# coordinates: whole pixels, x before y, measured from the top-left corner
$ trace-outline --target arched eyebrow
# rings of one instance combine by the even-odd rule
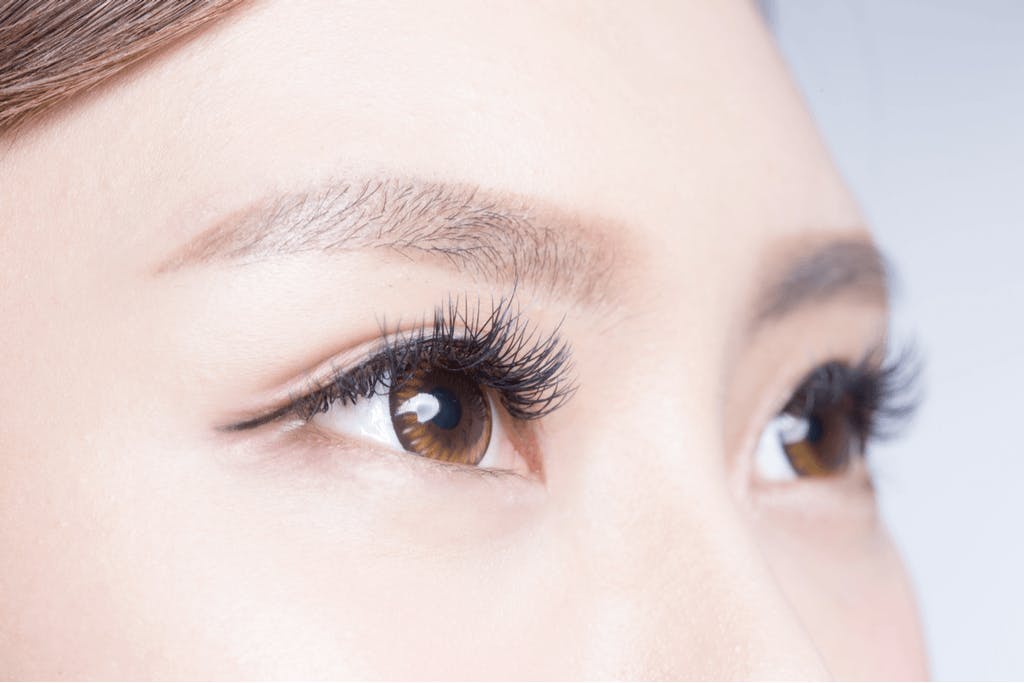
[[[617,254],[607,242],[608,221],[582,217],[535,200],[527,200],[511,194],[484,191],[470,185],[387,178],[344,182],[330,182],[311,192],[294,193],[259,201],[202,231],[156,269],[157,274],[215,262],[254,263],[301,253],[336,253],[377,249],[389,250],[411,260],[440,263],[468,276],[490,281],[520,283],[587,302],[603,299],[609,293]]]
[[[852,297],[881,306],[886,306],[889,298],[889,283],[892,270],[886,258],[872,242],[864,237],[837,239],[798,250],[795,256],[788,257],[783,268],[771,269],[776,275],[767,277],[756,310],[753,322],[756,326],[782,318],[801,308],[841,296]]]
[[[608,236],[623,230],[606,219],[579,216],[538,200],[480,189],[470,185],[385,177],[365,180],[328,182],[314,191],[287,194],[262,200],[224,218],[204,230],[156,268],[157,274],[217,262],[254,263],[301,253],[336,253],[373,249],[389,250],[412,260],[440,263],[466,275],[488,281],[520,283],[584,303],[607,302],[615,299],[617,266],[634,261],[622,242],[612,243]],[[779,255],[762,283],[752,322],[755,326],[784,316],[801,307],[842,295],[858,295],[884,304],[888,297],[887,269],[884,257],[871,242],[861,238],[841,238]]]

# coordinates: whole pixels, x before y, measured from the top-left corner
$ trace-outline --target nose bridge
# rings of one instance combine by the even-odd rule
[[[815,649],[777,587],[727,487],[721,448],[712,437],[695,435],[673,439],[655,429],[639,434],[611,429],[579,441],[571,458],[577,465],[572,485],[560,492],[560,530],[575,585],[573,591],[581,616],[580,632],[593,675],[618,677],[783,678],[822,678],[828,676]]]

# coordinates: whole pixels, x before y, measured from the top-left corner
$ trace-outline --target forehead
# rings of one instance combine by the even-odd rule
[[[109,256],[131,247],[157,259],[209,221],[271,191],[289,191],[333,177],[381,172],[473,184],[556,202],[568,209],[607,217],[619,227],[621,241],[686,246],[686,258],[716,258],[742,244],[752,248],[782,231],[845,229],[857,224],[856,213],[789,84],[753,9],[742,1],[582,7],[533,3],[490,4],[267,2],[246,6],[196,39],[176,47],[61,112],[13,143],[2,162],[7,210],[75,226],[71,240],[86,240]]]

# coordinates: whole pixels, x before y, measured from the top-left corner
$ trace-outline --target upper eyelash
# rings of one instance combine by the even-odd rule
[[[876,360],[881,354],[876,351],[868,354],[856,366],[840,361],[832,361],[819,366],[806,377],[785,407],[784,412],[798,416],[806,416],[845,400],[849,401],[849,419],[862,444],[875,440],[893,438],[909,423],[921,402],[920,379],[923,365],[914,347],[908,346],[889,360],[881,363]]]
[[[571,349],[559,336],[560,324],[548,336],[542,336],[525,318],[509,296],[491,302],[486,308],[478,301],[474,307],[466,298],[452,298],[435,309],[432,321],[407,332],[387,333],[383,322],[381,347],[365,361],[350,369],[337,371],[324,382],[291,399],[287,404],[259,416],[227,427],[231,431],[255,428],[290,415],[306,420],[329,409],[336,402],[348,404],[401,386],[416,368],[424,366],[465,373],[478,383],[497,392],[504,407],[512,417],[524,420],[536,420],[561,407],[577,390],[572,378]]]

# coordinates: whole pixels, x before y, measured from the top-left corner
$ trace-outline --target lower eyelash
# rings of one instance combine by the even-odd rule
[[[449,298],[445,304],[436,308],[431,323],[425,322],[412,331],[388,333],[382,324],[382,345],[370,358],[353,368],[339,371],[326,381],[270,413],[229,427],[233,431],[255,428],[289,415],[305,420],[328,410],[335,402],[352,403],[401,386],[417,368],[426,366],[463,373],[473,381],[496,392],[503,406],[513,418],[524,420],[539,419],[562,406],[575,393],[570,348],[559,338],[558,329],[546,336],[541,335],[523,316],[510,297],[492,301],[486,307],[479,301],[473,306],[467,298]]]

